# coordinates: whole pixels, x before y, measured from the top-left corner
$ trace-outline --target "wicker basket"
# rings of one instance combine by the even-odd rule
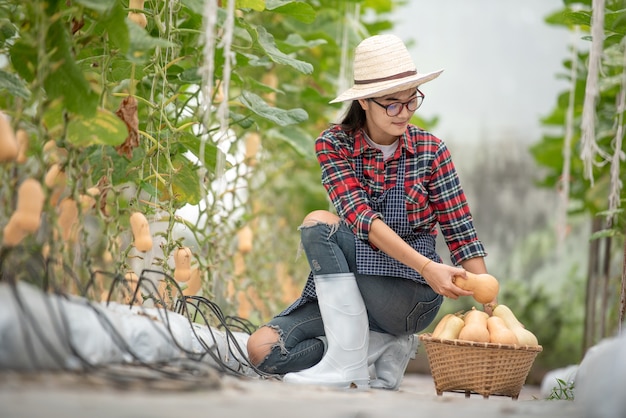
[[[431,337],[431,334],[421,334],[419,338],[425,347],[437,394],[441,396],[444,391],[453,392],[464,392],[467,398],[472,393],[480,394],[487,398],[491,395],[510,396],[513,400],[517,399],[537,354],[542,351],[542,346],[524,346],[474,342],[458,340],[448,340]]]

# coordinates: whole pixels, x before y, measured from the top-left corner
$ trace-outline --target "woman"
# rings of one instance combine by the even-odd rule
[[[330,103],[352,101],[342,122],[324,131],[316,141],[315,148],[322,172],[322,181],[337,212],[315,211],[306,216],[300,228],[303,246],[311,268],[311,273],[301,297],[287,309],[251,335],[247,344],[250,360],[263,371],[284,375],[285,382],[326,385],[344,388],[381,388],[394,390],[398,388],[410,357],[415,353],[417,344],[414,334],[426,328],[435,318],[444,297],[456,298],[472,294],[453,284],[453,277],[465,278],[465,272],[486,273],[483,245],[478,240],[469,209],[448,150],[440,139],[408,123],[425,97],[418,86],[439,76],[442,71],[425,74],[418,73],[407,49],[400,39],[392,35],[380,35],[364,39],[355,50],[354,85]],[[435,250],[436,226],[441,228],[454,264],[463,268],[445,265]]]

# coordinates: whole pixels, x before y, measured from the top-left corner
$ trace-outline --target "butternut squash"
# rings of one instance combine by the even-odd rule
[[[18,245],[28,234],[28,233],[17,226],[14,221],[10,219],[3,229],[3,245],[11,247]]]
[[[143,28],[147,27],[147,19],[145,15],[142,11],[144,7],[144,0],[129,0],[129,9],[132,9],[128,13],[128,19],[137,24]],[[141,11],[134,11],[139,10]]]
[[[51,164],[60,163],[66,159],[68,154],[66,149],[57,147],[55,140],[48,140],[44,145],[43,150],[46,161]]]
[[[74,242],[76,239],[76,234],[78,226],[78,206],[76,201],[70,198],[64,198],[59,205],[58,210],[58,224],[62,233],[62,239],[66,242]]]
[[[438,338],[441,333],[445,327],[445,325],[450,318],[454,314],[445,314],[437,324],[434,329],[431,335],[434,338]]]
[[[238,251],[244,254],[249,253],[252,249],[253,236],[253,232],[249,225],[245,225],[239,230],[237,234],[238,240]]]
[[[133,272],[127,272],[125,275],[126,285],[123,289],[124,299],[124,303],[128,304],[135,303],[139,304],[143,304],[143,298],[140,292],[138,292],[133,300],[133,296],[139,285],[139,279],[137,275]]]
[[[464,315],[464,327],[459,331],[458,339],[463,340],[477,342],[489,342],[490,338],[487,326],[487,320],[489,316],[487,313],[473,308]]]
[[[19,150],[18,144],[12,127],[9,121],[2,111],[0,114],[0,163],[14,161],[17,159]]]
[[[51,206],[56,206],[59,201],[62,194],[65,188],[67,180],[64,170],[63,172],[60,163],[54,163],[49,169],[44,179],[44,183],[51,191],[49,201]]]
[[[490,316],[487,320],[487,327],[489,331],[489,335],[490,339],[489,342],[493,343],[508,344],[518,344],[518,339],[514,332],[506,326],[506,324],[503,319],[497,316]]]
[[[486,304],[495,300],[499,291],[499,284],[497,279],[493,276],[489,274],[475,274],[468,271],[465,279],[460,276],[455,276],[453,282],[459,287],[465,290],[473,291],[473,298],[478,302],[482,304]]]
[[[190,279],[185,283],[186,287],[182,291],[184,296],[195,296],[202,287],[202,279],[201,274],[199,268],[194,268],[191,273]]]
[[[436,338],[446,339],[451,340],[458,339],[460,332],[464,326],[464,319],[456,315],[451,315],[446,321],[441,331]]]
[[[278,87],[278,77],[275,71],[270,71],[264,73],[262,77],[261,82],[266,85],[272,89],[269,93],[265,93],[263,96],[270,105],[275,106]]]
[[[18,154],[15,160],[22,165],[27,159],[27,152],[29,144],[29,140],[27,132],[23,129],[18,129],[16,132],[16,139],[18,146]]]
[[[239,277],[246,273],[246,265],[244,255],[240,252],[236,252],[233,256],[233,273],[235,277]]]
[[[172,301],[178,298],[178,291],[175,286],[171,285],[165,280],[160,280],[158,288],[158,293],[163,305],[162,307],[166,307],[170,305]],[[161,301],[157,303],[161,306]]]
[[[257,162],[257,154],[259,150],[260,146],[261,138],[259,132],[251,132],[246,136],[245,147],[245,163],[252,167],[256,166]]]
[[[37,231],[41,222],[41,215],[45,199],[45,195],[41,185],[36,179],[27,179],[23,181],[18,190],[18,197],[16,209],[11,218],[17,228],[30,233]]]
[[[187,282],[191,277],[191,261],[193,255],[191,251],[188,247],[179,247],[174,253],[174,260],[175,264],[174,277],[175,281],[180,282]]]
[[[96,199],[100,192],[97,187],[92,187],[87,189],[85,194],[80,194],[80,206],[82,211],[88,211],[95,207],[96,203],[97,203]]]
[[[64,173],[59,163],[55,163],[50,166],[47,172],[44,181],[45,185],[49,188],[64,187],[66,183],[66,178]]]
[[[149,223],[143,214],[139,212],[134,212],[130,218],[130,222],[134,240],[134,245],[137,250],[144,252],[150,251],[152,249],[153,243],[152,237],[150,233]]]
[[[494,307],[492,316],[496,316],[502,318],[508,328],[511,329],[516,336],[520,345],[537,346],[539,345],[537,338],[531,331],[527,330],[524,326],[516,317],[510,308],[503,304],[499,304]]]

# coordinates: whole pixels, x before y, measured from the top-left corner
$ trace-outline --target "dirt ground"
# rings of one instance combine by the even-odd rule
[[[179,384],[169,387],[163,384],[142,385],[122,384],[118,382],[89,379],[73,374],[43,374],[27,376],[13,373],[1,373],[0,378],[0,418],[62,417],[66,418],[171,417],[286,417],[445,417],[457,415],[464,418],[527,417],[556,417],[583,418],[576,410],[576,404],[571,401],[538,399],[539,389],[533,386],[523,388],[517,401],[508,397],[492,396],[487,398],[474,394],[468,398],[462,393],[445,392],[437,397],[432,377],[424,374],[407,374],[399,391],[370,390],[366,391],[341,391],[318,387],[293,386],[274,380],[263,380],[216,375],[208,378],[204,384],[191,387]]]

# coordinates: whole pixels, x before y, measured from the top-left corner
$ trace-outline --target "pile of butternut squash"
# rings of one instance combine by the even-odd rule
[[[446,314],[436,326],[432,334],[433,338],[453,340],[526,346],[539,346],[536,336],[523,325],[506,305],[499,304],[494,307],[491,315],[474,307],[465,313]]]

